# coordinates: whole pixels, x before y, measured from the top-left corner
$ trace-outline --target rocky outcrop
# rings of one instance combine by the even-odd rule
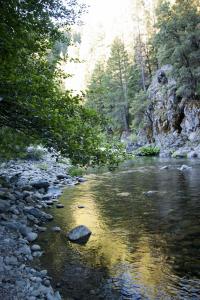
[[[176,90],[177,88],[175,79],[173,77],[173,69],[171,65],[165,65],[159,70],[153,78],[152,82],[147,91],[149,100],[149,103],[147,111],[148,116],[147,121],[147,126],[144,131],[143,136],[143,142],[148,143],[154,143],[162,149],[173,149],[175,150],[181,147],[190,146],[196,147],[200,141],[200,102],[196,100],[191,100],[180,98],[176,95]],[[141,132],[140,137],[141,139]]]

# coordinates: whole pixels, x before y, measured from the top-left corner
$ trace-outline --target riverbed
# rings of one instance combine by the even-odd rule
[[[61,209],[51,208],[50,211],[54,218],[46,232],[41,234],[39,242],[46,254],[40,259],[41,266],[47,269],[56,288],[60,290],[63,299],[111,299],[133,299],[166,300],[170,299],[185,300],[190,299],[195,300],[200,299],[200,258],[199,254],[200,242],[199,238],[200,212],[200,160],[162,160],[157,158],[139,159],[127,163],[113,172],[98,173],[88,175],[86,183],[66,188],[60,200],[65,207]],[[78,225],[86,225],[92,232],[89,241],[84,245],[75,244],[68,241],[66,235],[68,231]],[[59,226],[62,231],[58,233],[51,230],[52,226]],[[192,168],[178,170],[184,164]]]

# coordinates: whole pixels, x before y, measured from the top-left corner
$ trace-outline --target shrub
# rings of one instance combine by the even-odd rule
[[[158,155],[160,151],[159,147],[153,146],[144,146],[140,148],[139,147],[139,151],[138,149],[137,155],[142,156],[154,156]]]
[[[73,177],[74,176],[83,176],[85,172],[85,169],[77,166],[71,166],[69,170],[68,171],[69,175]]]

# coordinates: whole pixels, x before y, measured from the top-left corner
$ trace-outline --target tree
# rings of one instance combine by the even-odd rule
[[[172,64],[174,67],[174,71],[177,82],[178,89],[177,90],[177,95],[181,97],[200,99],[200,84],[199,86],[200,74],[199,64],[200,56],[200,23],[199,2],[195,0],[178,0],[171,6],[169,1],[164,1],[162,2],[157,12],[158,17],[157,22],[158,33],[154,36],[154,44],[157,51],[157,56],[159,64]]]
[[[9,133],[9,141],[12,142],[10,135],[17,136],[25,140],[25,145],[29,142],[40,142],[44,145],[50,148],[52,147],[63,155],[71,158],[74,163],[86,164],[93,163],[107,163],[110,159],[114,159],[112,154],[109,150],[109,145],[107,145],[108,152],[100,150],[102,143],[100,119],[93,110],[87,109],[83,106],[83,99],[78,96],[74,96],[68,91],[62,89],[62,83],[65,76],[59,68],[59,55],[55,56],[55,60],[49,60],[49,54],[56,42],[63,40],[63,26],[68,26],[74,22],[76,15],[81,10],[76,0],[71,0],[67,1],[68,7],[63,6],[63,1],[47,0],[43,1],[37,0],[29,0],[25,1],[13,0],[8,2],[4,1],[0,1],[1,6],[0,25],[0,132],[1,138],[6,139],[5,133]],[[21,146],[17,138],[12,140]],[[13,144],[13,148],[17,148],[18,145]],[[7,144],[2,142],[2,146]]]
[[[128,132],[129,130],[129,106],[128,87],[128,83],[130,67],[130,63],[128,53],[125,48],[124,43],[117,37],[113,42],[111,49],[111,53],[107,63],[107,69],[106,71],[110,79],[109,86],[110,94],[109,98],[109,102],[111,108],[110,113],[117,123],[121,125],[121,130]]]
[[[109,127],[116,131],[129,131],[130,120],[129,119],[129,97],[128,84],[130,73],[130,63],[128,53],[125,48],[124,43],[117,37],[113,42],[111,48],[110,55],[106,63],[98,63],[95,68],[90,80],[88,87],[87,95],[88,105],[96,109],[100,113],[109,119],[110,125]]]

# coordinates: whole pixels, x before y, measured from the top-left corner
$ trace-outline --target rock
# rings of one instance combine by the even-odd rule
[[[37,226],[36,230],[37,228],[37,231],[42,232],[44,232],[48,229],[45,227]]]
[[[55,207],[60,208],[64,208],[64,205],[60,203],[59,203],[55,205],[57,206]]]
[[[87,181],[87,179],[82,177],[79,177],[78,180],[79,183],[82,183]]]
[[[7,265],[11,265],[15,266],[18,265],[18,261],[16,257],[12,256],[11,257],[7,257],[5,258],[5,262]]]
[[[54,204],[54,201],[52,200],[47,200],[46,202],[45,200],[45,205],[46,203],[49,207],[50,206]]]
[[[68,175],[62,174],[58,174],[57,177],[58,180],[67,179],[68,177]]]
[[[192,167],[185,165],[183,165],[179,168],[177,169],[181,171],[187,170],[191,170],[192,168]]]
[[[29,256],[27,255],[31,255],[31,252],[30,247],[29,247],[26,245],[25,245],[19,249],[18,252],[20,254]]]
[[[25,236],[24,237],[28,235],[28,233],[32,232],[31,231],[31,228],[25,225],[21,224],[19,224],[18,228],[19,232],[23,235],[21,236]]]
[[[82,243],[85,244],[88,240],[91,234],[91,232],[86,226],[82,225],[78,226],[73,229],[69,232],[67,236],[70,241],[73,242],[79,243],[82,244]]]
[[[196,151],[192,151],[187,154],[187,158],[197,158],[198,157],[198,153]]]
[[[34,251],[40,251],[41,249],[41,247],[37,244],[35,244],[31,246],[31,250]]]
[[[166,166],[161,167],[160,170],[164,170],[169,169],[169,166],[166,165]]]
[[[34,256],[32,257],[40,257],[44,254],[43,253],[42,251],[34,251],[32,255]]]
[[[4,200],[0,200],[0,213],[4,213],[9,211],[10,207],[10,201]]]
[[[38,234],[33,232],[29,232],[26,237],[26,239],[30,242],[31,242],[37,239],[38,238]]]
[[[80,209],[85,208],[85,206],[83,205],[78,205],[79,210]]]
[[[180,149],[176,151],[172,154],[173,159],[174,158],[186,158],[188,154],[188,149]]]
[[[61,230],[61,228],[57,226],[55,226],[50,229],[54,232],[60,232]]]
[[[44,279],[43,282],[44,285],[48,287],[50,286],[50,281],[48,279]]]
[[[32,185],[34,188],[39,189],[44,188],[45,190],[46,191],[50,185],[48,181],[38,180],[40,181],[33,182]]]
[[[29,191],[29,192],[33,190],[33,187],[30,185],[26,185],[22,187],[22,191]]]
[[[27,219],[30,221],[35,222],[33,223],[38,224],[39,222],[37,218],[36,218],[32,215],[27,215]]]
[[[154,190],[150,191],[144,192],[142,193],[147,196],[153,195],[158,193],[158,191],[152,191]]]
[[[53,215],[52,217],[51,215],[44,212],[43,212],[37,208],[26,208],[24,209],[25,213],[32,215],[37,218],[41,220],[42,221],[49,221],[53,219]]]
[[[41,270],[40,273],[42,277],[46,276],[47,274],[47,270]]]

